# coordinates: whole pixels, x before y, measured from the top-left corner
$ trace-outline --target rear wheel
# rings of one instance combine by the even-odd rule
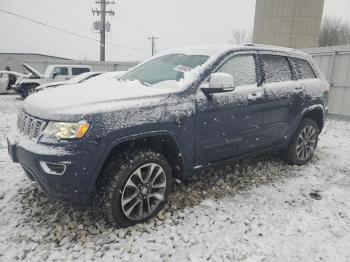
[[[284,158],[287,163],[294,165],[303,165],[307,163],[313,158],[314,152],[317,147],[319,134],[318,125],[314,120],[305,118],[307,119],[303,119],[300,125],[294,135],[289,145],[283,153]]]
[[[159,153],[149,150],[142,150],[138,151],[128,151],[110,160],[103,172],[97,186],[97,203],[102,214],[106,221],[117,227],[127,227],[135,224],[144,222],[155,216],[163,207],[167,199],[170,192],[172,179],[171,172],[171,168],[167,160]]]

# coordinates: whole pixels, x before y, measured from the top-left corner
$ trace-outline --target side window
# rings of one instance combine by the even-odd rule
[[[265,75],[265,82],[267,83],[271,83],[287,81],[293,80],[292,73],[289,63],[286,57],[277,55],[261,55],[262,60],[262,64]]]
[[[58,67],[54,69],[56,70],[53,72],[57,74],[55,75],[68,75],[68,68],[62,67]]]
[[[90,69],[88,68],[72,68],[72,75],[79,75],[86,72],[90,72]]]
[[[291,58],[291,60],[293,63],[296,73],[297,73],[298,79],[310,79],[317,78],[315,73],[309,62],[303,59],[295,58]]]
[[[227,73],[232,75],[236,86],[250,85],[256,83],[256,70],[255,59],[253,55],[238,55],[231,58],[224,63],[217,71],[218,72]]]

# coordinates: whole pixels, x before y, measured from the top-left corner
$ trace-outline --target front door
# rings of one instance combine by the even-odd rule
[[[281,144],[288,141],[288,134],[290,134],[291,125],[301,111],[304,94],[304,89],[300,82],[296,78],[293,73],[291,65],[288,58],[284,55],[266,54],[260,54],[264,79],[263,87],[265,92],[266,102],[266,106],[264,112],[262,134],[263,138],[260,146],[265,148],[268,147]]]
[[[256,55],[253,53],[242,53],[233,55],[224,61],[215,71],[227,73],[233,75],[235,86],[235,90],[231,92],[212,94],[206,97],[199,88],[197,96],[197,107],[195,128],[196,154],[196,165],[203,165],[227,159],[253,151],[258,147],[260,138],[259,131],[262,121],[263,114],[262,109],[264,101],[264,93],[262,87],[257,85]]]

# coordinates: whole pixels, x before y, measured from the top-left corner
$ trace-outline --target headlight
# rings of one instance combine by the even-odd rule
[[[84,137],[84,136],[87,132],[90,126],[90,124],[84,121],[82,121],[78,123],[60,122],[49,122],[48,126],[45,129],[44,133],[48,135],[52,135],[55,136],[60,139],[80,139]]]

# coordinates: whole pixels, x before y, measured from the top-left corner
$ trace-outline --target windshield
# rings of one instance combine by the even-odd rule
[[[159,83],[165,81],[173,80],[178,81],[184,78],[184,73],[190,71],[199,66],[205,63],[209,58],[209,56],[201,55],[170,54],[152,60],[135,68],[124,75],[120,80],[137,80],[141,82],[151,84],[151,85]]]

